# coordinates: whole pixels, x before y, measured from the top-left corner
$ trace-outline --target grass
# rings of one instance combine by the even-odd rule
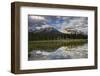
[[[86,39],[68,39],[66,40],[48,40],[36,41],[29,41],[29,43],[34,43],[32,42],[37,43],[41,43],[54,42],[83,42],[88,40]]]
[[[35,41],[29,41],[28,44],[28,50],[31,51],[34,49],[35,50],[52,50],[53,48],[53,50],[58,48],[62,46],[69,46],[70,47],[82,45],[87,42],[87,39],[68,39],[66,40],[49,40]]]

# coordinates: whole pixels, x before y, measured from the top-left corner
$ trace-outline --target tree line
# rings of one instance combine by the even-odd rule
[[[31,41],[44,40],[60,40],[64,39],[62,40],[69,39],[87,39],[88,36],[84,34],[81,33],[77,34],[76,33],[72,34],[68,34],[60,33],[56,34],[50,33],[37,33],[29,32],[28,35],[28,40]]]

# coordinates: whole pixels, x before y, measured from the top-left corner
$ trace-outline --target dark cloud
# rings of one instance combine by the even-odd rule
[[[33,30],[38,27],[39,28],[43,27],[41,28],[45,27],[46,24],[46,27],[49,26],[47,27],[51,26],[59,30],[60,31],[61,29],[61,31],[67,28],[70,28],[76,31],[80,31],[86,33],[88,32],[88,17],[83,17],[69,16],[33,16],[33,14],[31,18],[31,16],[28,16],[28,20],[29,30]]]

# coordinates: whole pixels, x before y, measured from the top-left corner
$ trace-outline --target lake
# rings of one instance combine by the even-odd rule
[[[87,58],[88,56],[88,44],[86,40],[84,41],[80,40],[79,42],[79,40],[75,41],[72,41],[68,40],[70,41],[65,42],[67,41],[55,41],[57,42],[53,41],[44,42],[34,41],[29,43],[28,59],[29,60],[50,60],[65,59],[74,59]]]

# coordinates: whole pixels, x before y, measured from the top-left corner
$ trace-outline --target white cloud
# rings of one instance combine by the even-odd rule
[[[31,19],[36,20],[45,20],[45,18],[41,16],[30,16]]]
[[[40,27],[34,27],[38,30],[40,30],[42,28]]]
[[[37,30],[44,29],[44,28],[53,27],[49,25],[42,25],[40,26],[35,27]]]
[[[51,27],[50,25],[42,25],[42,28],[46,28]]]

